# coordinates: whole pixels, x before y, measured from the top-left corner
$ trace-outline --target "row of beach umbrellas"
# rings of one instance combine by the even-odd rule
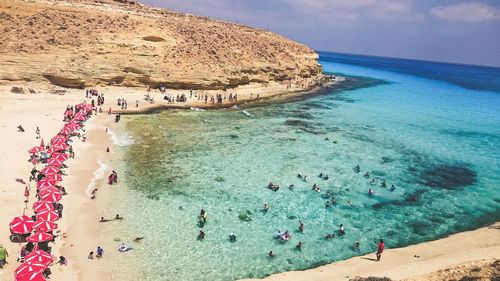
[[[70,121],[66,123],[59,133],[51,139],[49,148],[46,150],[45,145],[42,138],[40,146],[36,146],[27,151],[31,154],[35,154],[45,151],[52,156],[47,160],[47,166],[39,172],[46,176],[37,182],[37,188],[39,192],[39,200],[33,204],[32,209],[36,216],[36,221],[25,215],[14,218],[8,226],[13,234],[32,234],[26,238],[26,241],[36,243],[35,249],[24,257],[24,262],[14,271],[15,281],[46,281],[42,273],[53,261],[53,257],[44,251],[38,249],[38,242],[52,241],[53,235],[48,232],[58,229],[57,219],[59,220],[59,214],[54,208],[53,204],[58,202],[62,199],[62,194],[57,185],[62,179],[60,173],[60,168],[69,157],[64,151],[68,148],[66,143],[73,131],[77,130],[81,127],[80,122],[86,120],[89,112],[93,109],[92,105],[82,104],[78,104],[75,108],[79,111],[75,113],[71,110],[66,110],[64,114],[66,116],[72,117]],[[25,195],[27,198],[30,192],[26,186]],[[32,164],[37,165],[34,159]]]

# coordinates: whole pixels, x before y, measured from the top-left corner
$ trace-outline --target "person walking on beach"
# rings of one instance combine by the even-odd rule
[[[96,258],[102,258],[103,254],[103,250],[99,245],[97,248],[97,253]]]
[[[3,247],[3,244],[0,244],[0,268],[3,268],[3,265],[6,264],[7,264],[6,258],[8,257],[8,253],[6,249],[6,248]]]
[[[380,243],[377,243],[375,242],[376,245],[378,245],[378,248],[376,253],[377,261],[380,261],[381,256],[385,246],[383,239],[380,239]]]

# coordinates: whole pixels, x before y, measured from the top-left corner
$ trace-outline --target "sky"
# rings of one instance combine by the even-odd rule
[[[500,67],[500,0],[461,1],[457,0],[139,0],[141,3],[186,13],[195,14],[269,30],[304,44],[315,50],[425,60]]]

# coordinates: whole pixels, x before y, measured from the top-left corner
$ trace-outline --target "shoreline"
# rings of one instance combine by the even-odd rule
[[[117,189],[115,185],[108,187],[105,181],[106,172],[111,171],[116,146],[112,139],[112,131],[106,133],[104,128],[115,128],[114,117],[103,112],[92,117],[85,127],[88,132],[87,142],[74,141],[75,160],[69,160],[68,174],[63,182],[69,193],[62,201],[65,206],[64,219],[59,223],[61,233],[67,233],[67,238],[57,237],[52,254],[57,257],[62,254],[70,260],[69,266],[52,265],[52,280],[113,280],[113,272],[108,270],[113,263],[119,262],[116,257],[119,253],[114,249],[116,245],[104,230],[105,226],[97,220],[102,216],[109,219],[113,214],[105,214],[105,207]],[[398,278],[416,277],[455,264],[494,257],[499,259],[500,248],[499,223],[494,223],[495,228],[487,227],[455,234],[448,237],[401,248],[386,250],[380,263],[370,261],[374,254],[357,257],[302,271],[292,271],[269,276],[263,279],[270,280],[332,280],[332,275],[346,280],[346,269],[350,277],[374,275]],[[67,104],[74,104],[86,100],[82,90],[62,96],[47,94],[31,94],[21,95],[10,93],[10,87],[0,87],[2,102],[0,106],[1,125],[6,133],[1,151],[4,158],[13,163],[5,170],[12,178],[1,179],[3,196],[0,200],[3,206],[1,210],[4,227],[0,237],[10,254],[7,265],[0,272],[0,280],[10,275],[19,263],[15,261],[21,246],[7,241],[8,232],[7,225],[11,218],[20,214],[23,197],[22,186],[14,182],[13,178],[21,177],[29,174],[32,165],[24,159],[28,149],[41,141],[34,138],[34,129],[40,124],[45,143],[49,141],[48,137],[56,134],[62,124],[62,113]],[[105,89],[106,105],[117,108],[116,99],[129,89],[115,89],[109,93]],[[94,250],[99,245],[105,249],[104,260],[87,260],[87,253]],[[99,190],[95,200],[89,199],[88,190],[93,181],[96,186],[106,186]],[[26,131],[23,135],[15,131],[16,124],[22,124]],[[13,149],[9,149],[8,140],[15,139],[20,143]],[[423,258],[416,259],[408,255],[409,251],[417,253]],[[150,110],[155,107],[147,104],[139,110]],[[133,97],[141,97],[145,91],[137,91]],[[270,98],[277,95],[262,96],[268,102],[273,102]],[[182,109],[189,109],[193,104],[185,103]],[[298,95],[310,95],[311,91],[305,92],[301,91]],[[99,179],[99,169],[103,169],[103,178]],[[107,156],[105,147],[110,147],[111,153]],[[13,200],[20,202],[10,207]],[[237,104],[247,102],[243,98]],[[101,168],[102,164],[107,165],[107,169]],[[29,209],[34,201],[30,200]],[[35,125],[31,120],[39,122]]]
[[[351,278],[375,276],[376,277],[387,277],[393,280],[408,280],[421,281],[428,280],[440,270],[464,264],[472,264],[479,261],[500,259],[500,221],[491,225],[474,230],[456,233],[447,237],[399,248],[385,249],[379,262],[375,261],[375,253],[368,254],[334,262],[326,265],[300,271],[292,271],[273,274],[261,279],[240,279],[245,281],[256,280],[347,280]]]

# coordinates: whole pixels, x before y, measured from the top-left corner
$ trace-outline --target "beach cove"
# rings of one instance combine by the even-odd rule
[[[192,260],[193,264],[182,260],[182,251],[213,253],[204,263],[209,270],[213,260],[215,266],[228,263],[227,259],[217,260],[223,257],[231,258],[228,269],[216,273],[208,279],[232,280],[236,277],[244,278],[253,276],[239,272],[228,272],[229,268],[244,268],[238,264],[231,264],[238,255],[242,262],[247,262],[251,259],[258,260],[254,269],[250,268],[251,275],[257,272],[258,277],[263,277],[271,273],[313,267],[317,264],[324,264],[343,258],[337,254],[332,258],[322,257],[317,261],[316,253],[310,251],[308,247],[337,244],[347,250],[346,256],[358,255],[349,248],[355,239],[361,241],[361,254],[375,251],[371,245],[376,237],[347,237],[353,229],[357,229],[364,226],[344,222],[348,235],[332,241],[321,241],[326,234],[320,221],[329,221],[329,232],[335,232],[341,217],[334,217],[334,222],[329,220],[333,214],[329,213],[320,216],[317,221],[312,215],[317,217],[318,213],[308,214],[308,210],[327,210],[324,205],[327,200],[321,196],[329,189],[335,195],[340,212],[345,215],[353,211],[346,206],[345,201],[350,200],[357,206],[367,207],[386,202],[405,202],[397,200],[406,196],[406,191],[400,191],[403,180],[397,165],[392,165],[389,172],[386,165],[397,160],[397,153],[389,157],[370,152],[370,157],[363,162],[358,160],[364,157],[357,155],[351,155],[351,165],[345,165],[346,160],[341,151],[335,152],[335,156],[341,158],[338,162],[330,162],[336,157],[328,156],[319,162],[328,163],[319,165],[314,162],[325,153],[313,149],[328,145],[331,150],[339,146],[355,154],[360,148],[356,143],[356,139],[362,139],[362,144],[379,143],[380,140],[366,132],[362,135],[353,135],[360,124],[349,124],[349,120],[339,119],[339,124],[331,124],[325,119],[319,120],[315,118],[323,113],[314,110],[339,110],[351,106],[359,106],[368,113],[366,118],[374,118],[369,114],[372,109],[356,99],[365,99],[348,92],[339,91],[333,95],[319,96],[311,99],[299,100],[295,103],[266,104],[261,107],[238,105],[241,109],[236,108],[213,111],[183,110],[172,110],[150,115],[122,116],[122,121],[117,126],[113,124],[114,117],[104,113],[92,118],[88,127],[88,143],[75,144],[76,159],[69,166],[70,176],[66,183],[73,188],[67,190],[71,194],[64,199],[75,203],[85,202],[81,204],[65,203],[65,218],[61,226],[67,237],[63,240],[56,240],[56,245],[63,245],[60,251],[72,262],[61,271],[54,270],[53,280],[108,280],[125,279],[135,274],[140,274],[147,280],[158,278],[165,280],[175,279],[176,274],[183,274],[184,270],[191,270],[190,266],[198,266],[196,256],[186,255],[185,258]],[[461,254],[456,253],[456,259],[443,258],[438,264],[432,259],[426,260],[424,252],[434,256],[449,251],[454,247],[446,248],[434,247],[432,243],[422,243],[399,250],[387,250],[381,264],[401,265],[399,273],[386,272],[388,276],[399,279],[406,270],[405,265],[414,268],[413,256],[404,259],[397,255],[393,257],[392,253],[404,255],[415,252],[423,258],[417,262],[419,268],[423,269],[412,272],[412,276],[417,276],[448,265],[486,258],[495,258],[498,248],[497,230],[493,228],[469,232],[446,238],[445,242],[438,239],[447,245],[460,245],[465,241],[471,241],[478,237],[488,242],[480,247],[472,242],[468,243]],[[478,194],[472,193],[468,195],[484,202],[483,209],[490,218],[486,219],[482,216],[472,218],[462,227],[453,226],[451,229],[445,228],[432,231],[424,223],[415,228],[421,233],[406,232],[409,237],[394,244],[382,232],[376,236],[384,236],[389,248],[398,247],[445,236],[450,233],[471,229],[490,224],[496,221],[495,213],[499,206],[492,197],[489,202],[478,190]],[[85,93],[75,91],[77,97],[67,94],[62,97],[44,94],[43,96],[20,98],[26,113],[21,114],[30,120],[37,119],[48,127],[62,116],[48,114],[39,108],[39,101],[42,97],[47,104],[47,111],[57,112],[56,107],[63,111],[65,105],[82,102]],[[364,173],[367,166],[373,167],[380,160],[384,160],[369,171],[377,177],[377,183],[380,184],[382,178],[395,178],[397,188],[394,193],[371,185],[363,177],[355,178],[354,166],[359,162]],[[352,72],[344,68],[341,72],[348,75],[361,75],[378,78],[373,83],[373,88],[397,84],[408,77],[396,77],[400,80],[387,82],[385,77],[379,73],[370,73],[366,68]],[[384,200],[378,203],[367,197],[368,201],[348,198],[349,191],[342,189],[341,185],[349,185],[350,180],[362,187],[357,190],[351,187],[356,193],[355,198],[364,198],[369,187],[375,189],[375,197],[382,195]],[[307,144],[311,146],[310,150],[305,150],[301,145],[300,154],[294,155],[286,151],[271,159],[263,158],[262,155],[272,155],[271,151],[280,151],[285,144],[289,146],[290,142]],[[275,229],[277,225],[288,228],[295,236],[289,244],[283,245],[273,242],[272,235],[279,229]],[[204,241],[196,241],[197,232],[201,229],[197,225],[196,217],[201,207],[208,211],[208,224],[202,229],[208,234]],[[343,262],[338,262],[332,265],[332,270],[345,266],[349,276],[370,274],[368,266],[365,271],[349,270],[353,263],[357,265],[361,258],[354,258]],[[87,261],[87,253],[98,245],[105,249],[104,259],[100,261]],[[168,267],[166,272],[147,271],[146,264],[158,270],[156,263],[172,264],[172,259],[180,259],[175,271]],[[18,96],[11,99],[7,98],[3,104],[9,114],[19,114],[16,110],[20,104]],[[121,182],[116,186],[109,186],[105,183],[107,175],[113,168],[119,172]],[[296,238],[306,234],[315,236],[314,240],[307,240],[301,253],[295,251]],[[101,216],[108,218],[112,217],[118,212],[126,218],[124,222],[97,223]],[[100,187],[95,201],[89,201],[89,186],[96,174],[94,184]],[[103,90],[107,99],[117,110],[116,99],[121,97],[120,93],[113,93]],[[135,249],[125,254],[118,253],[117,248],[122,240]],[[9,158],[15,159],[27,154],[24,148],[19,148],[14,156],[14,151],[5,152]],[[321,268],[303,272],[312,280],[326,278],[314,274],[325,269]],[[277,182],[282,188],[276,193],[265,188],[270,181]],[[238,236],[238,241],[228,247],[227,235],[234,231]],[[304,234],[295,233],[298,226],[298,218],[302,219],[306,226]],[[23,160],[22,164],[25,168],[10,171],[13,173],[24,170],[23,174],[29,173],[29,163]],[[369,123],[366,119],[363,130],[369,131],[377,130],[377,126]],[[329,173],[330,178],[327,182],[316,177],[319,172]],[[300,172],[308,175],[308,182],[299,181],[295,175]],[[277,259],[270,261],[267,257],[267,250],[272,247]],[[28,148],[33,145],[34,134],[22,141]],[[13,122],[4,125],[11,128],[16,123],[23,124],[21,119],[5,118]],[[321,189],[320,195],[310,190],[314,180]],[[269,140],[266,130],[272,130],[271,140],[275,142],[276,146],[267,147]],[[143,235],[147,237],[139,244],[134,244],[133,237]],[[369,91],[372,87],[357,89],[353,87],[353,93],[357,94]],[[294,261],[283,263],[284,256],[289,256],[299,260],[298,264]],[[479,180],[482,184],[496,183],[497,178]],[[129,106],[133,105],[134,98],[138,99],[145,94],[143,90],[129,101]],[[217,155],[221,155],[239,165],[229,165]],[[150,183],[142,181],[143,187],[139,182],[145,175],[154,180]],[[256,230],[256,235],[250,239],[245,238],[251,229]],[[269,213],[262,212],[264,201],[270,205]],[[298,213],[293,208],[299,208],[305,202],[312,202]],[[436,208],[445,207],[446,201],[433,203]],[[251,253],[250,257],[240,256],[233,251]],[[267,216],[273,219],[263,227],[259,223],[266,220]],[[152,233],[150,227],[155,227],[157,237],[152,237],[147,233]],[[468,249],[479,248],[473,255],[467,254]],[[158,224],[148,219],[163,219],[163,224]],[[343,184],[329,184],[337,177]],[[250,149],[241,149],[250,147],[258,152],[245,155]],[[108,166],[103,173],[95,173],[104,165]],[[248,221],[240,219],[241,213],[252,219]],[[217,205],[220,200],[230,208],[223,208]],[[295,276],[291,273],[294,280],[302,280],[307,277]],[[288,190],[289,183],[295,183],[295,190]],[[420,152],[418,142],[412,144],[415,150]],[[109,145],[112,154],[108,157],[105,150]],[[27,132],[34,132],[33,128],[23,125]],[[493,162],[491,170],[498,169],[498,163]],[[16,182],[5,181],[4,186],[11,186]],[[326,248],[325,251],[337,251],[337,245],[332,248]],[[241,162],[242,157],[252,161],[247,164]],[[404,129],[401,133],[401,140],[406,141]],[[212,245],[220,248],[221,252],[214,252]],[[340,118],[355,117],[338,113]],[[383,267],[376,274],[385,276]],[[12,196],[19,196],[22,203],[22,191]],[[364,217],[362,211],[357,208],[355,212]],[[15,139],[18,133],[14,132],[9,139]],[[156,168],[155,163],[169,165]],[[105,134],[105,128],[110,128],[112,133]],[[268,170],[265,174],[255,166]],[[437,215],[435,223],[443,223]],[[116,271],[109,271],[109,266],[116,267]],[[52,129],[54,134],[62,123]],[[261,248],[255,249],[255,243],[260,243]],[[130,219],[136,213],[140,219]],[[302,162],[308,163],[308,169],[304,168]],[[214,191],[216,196],[205,196]],[[113,136],[119,145],[113,145]],[[213,159],[219,160],[221,164],[213,163]],[[159,206],[168,206],[169,212]],[[261,124],[268,124],[269,128],[263,128]],[[462,161],[475,161],[469,157]],[[439,192],[429,191],[435,195],[439,196]],[[497,122],[494,115],[490,122]],[[376,208],[388,208],[385,204]],[[166,183],[167,189],[159,188]],[[422,266],[433,263],[434,267]],[[248,179],[259,179],[255,183]],[[175,245],[179,245],[179,252],[175,249]],[[194,248],[183,248],[192,244]],[[133,207],[145,206],[140,210]],[[416,82],[410,79],[402,82]],[[299,161],[290,161],[290,159],[302,159]],[[393,112],[394,117],[398,117],[397,112]],[[367,151],[359,151],[361,156]],[[481,174],[472,168],[473,173]],[[196,165],[191,159],[199,161]],[[347,181],[342,175],[349,176]],[[220,176],[223,181],[215,180]],[[2,112],[2,121],[6,115]],[[421,197],[415,197],[413,203]],[[430,158],[425,159],[440,163]],[[399,203],[392,203],[403,208]],[[473,184],[478,181],[475,176]],[[9,267],[13,264],[11,257]],[[373,231],[381,231],[374,227]],[[341,69],[339,66],[331,69]],[[262,131],[254,129],[261,127]],[[49,128],[46,133],[52,133]],[[490,135],[485,138],[495,138]],[[426,178],[431,183],[432,178]],[[189,274],[185,280],[190,280]],[[242,185],[243,181],[249,186]],[[172,256],[164,255],[169,252]],[[268,232],[268,236],[261,235]],[[67,245],[74,244],[73,248]],[[327,96],[329,101],[324,101]],[[231,140],[229,146],[227,140]],[[193,174],[186,172],[191,170]],[[287,203],[293,204],[287,207]],[[120,238],[120,242],[114,240]],[[186,201],[189,197],[191,201]],[[324,140],[328,137],[329,141]]]

